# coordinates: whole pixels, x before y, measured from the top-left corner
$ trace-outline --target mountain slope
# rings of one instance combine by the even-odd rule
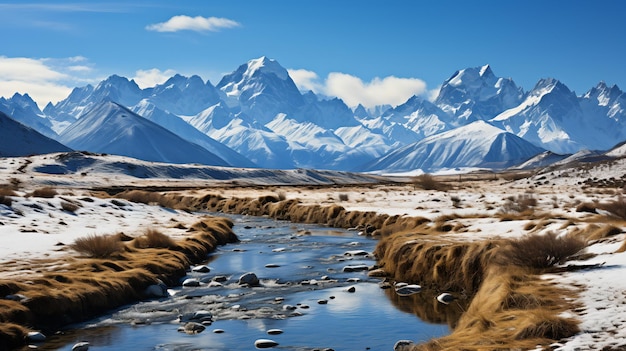
[[[2,141],[0,144],[0,157],[9,157],[26,156],[36,154],[44,154],[56,152],[62,152],[71,151],[71,149],[54,140],[43,135],[35,130],[16,121],[3,112],[0,112],[0,138]]]
[[[428,172],[443,168],[473,167],[504,168],[521,163],[544,150],[535,146],[512,134],[495,127],[483,121],[477,121],[465,126],[429,137],[391,152],[380,159],[363,167],[367,171],[404,172],[413,171],[419,169]]]
[[[211,165],[226,166],[228,163],[200,146],[186,141],[168,130],[138,115],[119,104],[111,101],[102,101],[83,114],[81,118],[67,128],[60,136],[59,140],[75,149],[101,153],[107,153],[131,157],[148,161],[176,163],[197,163]]]
[[[197,144],[226,161],[230,165],[236,167],[258,167],[257,165],[242,155],[225,145],[203,133],[179,117],[171,113],[164,111],[157,107],[146,99],[144,99],[138,104],[132,107],[131,110],[141,116],[163,127],[186,140]]]

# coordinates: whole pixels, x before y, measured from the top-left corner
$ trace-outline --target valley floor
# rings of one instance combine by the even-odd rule
[[[3,159],[0,165],[8,189],[11,185],[15,189],[9,200],[0,206],[0,279],[29,280],[42,271],[54,270],[63,256],[75,254],[67,246],[78,238],[95,234],[110,234],[122,231],[129,235],[137,235],[149,228],[156,228],[173,237],[185,237],[185,228],[195,221],[194,216],[184,211],[108,198],[102,192],[96,193],[84,185],[91,182],[94,186],[102,188],[120,186],[181,188],[180,193],[187,195],[219,194],[222,198],[258,198],[267,194],[282,199],[297,199],[302,205],[339,205],[346,210],[424,218],[433,223],[448,224],[426,234],[425,238],[442,242],[472,242],[502,238],[516,239],[531,234],[582,235],[588,240],[587,255],[578,256],[579,261],[568,261],[562,265],[589,265],[590,268],[542,275],[542,278],[573,292],[572,309],[563,314],[579,321],[580,333],[551,347],[560,350],[626,349],[626,253],[622,252],[624,248],[626,221],[619,211],[623,211],[622,186],[617,183],[607,187],[589,186],[591,180],[598,185],[602,179],[619,180],[625,173],[625,161],[583,170],[563,170],[516,179],[512,176],[487,175],[475,179],[462,175],[431,179],[429,184],[394,182],[349,185],[349,178],[341,185],[275,184],[269,171],[264,181],[256,180],[245,186],[195,179],[178,180],[150,178],[142,179],[122,174],[54,175],[33,171],[32,166],[44,161],[40,159]],[[33,191],[44,187],[54,188],[56,194],[52,197],[36,197]],[[68,203],[78,203],[79,207],[71,211],[63,208]],[[607,210],[603,204],[613,204],[616,211]]]

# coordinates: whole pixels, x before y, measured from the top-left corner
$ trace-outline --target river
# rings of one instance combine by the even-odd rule
[[[287,350],[391,350],[398,339],[420,342],[451,333],[447,321],[451,306],[433,307],[432,296],[422,292],[423,296],[398,297],[393,289],[381,289],[379,278],[370,278],[362,268],[376,264],[372,254],[377,241],[356,232],[311,225],[296,224],[259,217],[229,216],[235,223],[234,230],[242,242],[223,246],[210,255],[204,264],[210,272],[189,272],[187,277],[197,280],[200,285],[193,287],[182,286],[169,289],[170,297],[140,302],[114,311],[107,315],[67,329],[38,346],[42,350],[70,350],[76,342],[89,341],[89,350],[148,350],[171,351],[228,350],[252,350],[259,339],[270,339],[278,344],[274,349]],[[204,315],[204,331],[190,335],[179,330],[189,318],[196,322],[202,322],[194,316]],[[238,282],[241,275],[253,272],[261,280],[258,287],[241,286]],[[423,321],[415,314],[426,309],[429,321]],[[267,334],[271,329],[280,334]]]

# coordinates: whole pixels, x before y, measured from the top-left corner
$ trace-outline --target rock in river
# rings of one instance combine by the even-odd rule
[[[206,327],[202,324],[194,322],[189,322],[184,325],[184,326],[179,328],[178,331],[184,332],[188,334],[196,334],[200,333],[205,330]]]
[[[258,348],[270,348],[279,345],[277,342],[269,339],[259,339],[255,341],[255,347]]]
[[[350,272],[365,271],[369,270],[369,268],[368,266],[363,264],[364,265],[350,265],[346,266],[343,268],[343,272]]]
[[[436,299],[441,303],[446,304],[448,304],[454,300],[454,296],[452,294],[448,293],[443,293],[439,295],[438,295]]]
[[[253,287],[259,286],[260,284],[259,280],[256,274],[251,272],[250,272],[243,274],[239,279],[238,283],[241,285],[247,285]]]
[[[78,342],[72,347],[72,351],[88,351],[89,347],[90,344],[87,342]]]
[[[407,296],[415,294],[420,292],[421,290],[421,286],[416,284],[409,284],[396,289],[396,292],[398,296]]]

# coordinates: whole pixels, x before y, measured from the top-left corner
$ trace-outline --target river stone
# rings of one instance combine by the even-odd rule
[[[259,280],[256,274],[251,272],[249,272],[244,274],[239,278],[238,283],[241,285],[247,285],[253,287],[259,286],[260,284]]]
[[[226,332],[222,329],[215,329],[214,328],[213,333],[220,334]]]
[[[394,351],[408,351],[413,346],[414,342],[411,340],[398,340],[394,345]]]
[[[200,286],[200,282],[197,279],[193,278],[188,278],[183,281],[182,286],[187,287],[196,287]]]
[[[266,264],[265,267],[268,268],[276,268],[280,267],[280,265],[272,263],[268,263],[270,264]]]
[[[4,297],[4,299],[20,302],[21,301],[27,300],[27,298],[25,295],[19,294],[9,294]]]
[[[279,345],[277,342],[269,339],[259,339],[255,341],[255,347],[258,348],[270,348]]]
[[[348,287],[347,292],[352,293],[356,292],[356,288],[353,286],[349,288]]]
[[[351,251],[347,251],[343,254],[346,256],[366,256],[370,254],[367,251],[363,250],[349,250]]]
[[[368,266],[363,264],[364,265],[350,265],[346,266],[343,268],[343,272],[353,272],[362,271],[366,271],[370,268]]]
[[[28,332],[27,334],[27,338],[29,341],[38,342],[42,342],[46,340],[46,336],[42,333],[33,331],[34,332]]]
[[[211,271],[210,267],[209,267],[205,265],[198,265],[200,266],[193,267],[192,270],[193,272],[204,273],[208,273]]]
[[[203,324],[194,322],[187,322],[184,326],[178,329],[180,331],[184,332],[188,334],[196,334],[200,333],[205,330],[206,327]]]
[[[91,345],[87,342],[78,342],[80,343],[76,343],[72,348],[72,351],[86,351],[89,349],[89,345]]]
[[[290,310],[294,310],[298,307],[292,305],[286,304],[284,305],[283,305],[282,309],[286,311]]]
[[[437,301],[444,304],[448,304],[454,300],[454,296],[452,294],[448,293],[443,293],[439,295],[436,297]]]
[[[271,335],[275,335],[282,334],[283,332],[283,330],[279,329],[271,329],[267,331],[267,334]]]
[[[213,316],[211,312],[204,310],[198,310],[198,311],[186,313],[182,314],[178,316],[180,321],[183,322],[189,322],[187,321],[196,322],[212,322],[212,318]]]
[[[421,290],[421,286],[416,284],[413,284],[409,285],[403,286],[399,288],[396,288],[396,292],[398,296],[407,296],[415,294],[420,292]]]
[[[325,299],[321,299],[317,301],[319,305],[320,304],[327,304],[328,302],[329,301]]]
[[[225,282],[229,279],[225,276],[221,275],[217,276],[216,276],[212,278],[213,281],[218,282]]]
[[[167,288],[167,286],[162,282],[158,282],[157,284],[153,284],[147,287],[144,291],[144,295],[147,297],[158,297],[156,298],[164,297],[168,297],[169,295]]]

